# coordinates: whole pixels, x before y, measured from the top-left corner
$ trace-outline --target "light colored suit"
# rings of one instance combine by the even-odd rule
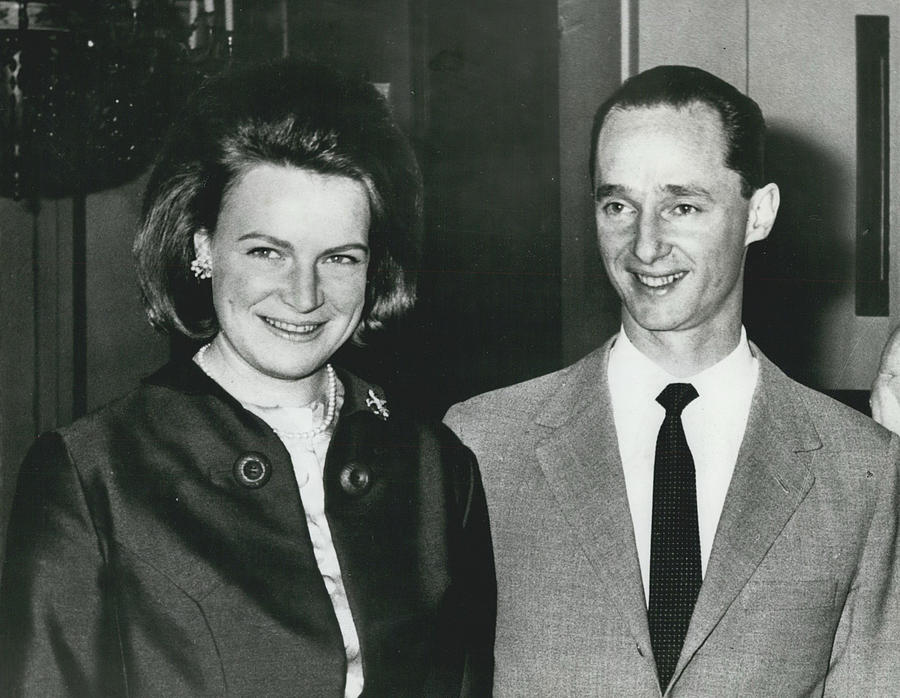
[[[866,417],[792,381],[752,346],[761,366],[747,427],[688,634],[668,694],[721,696],[900,695],[900,552],[898,548],[898,440]],[[483,473],[496,556],[498,591],[495,692],[497,696],[659,696],[645,602],[606,377],[610,343],[562,371],[473,398],[450,409],[445,420],[477,455]]]

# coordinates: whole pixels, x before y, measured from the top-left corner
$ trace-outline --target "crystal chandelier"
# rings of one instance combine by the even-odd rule
[[[80,195],[121,184],[144,170],[157,150],[160,139],[176,108],[201,77],[220,70],[231,58],[233,41],[233,0],[148,0],[70,0],[66,2],[28,2],[24,0],[0,0],[0,196],[33,200],[45,197]]]

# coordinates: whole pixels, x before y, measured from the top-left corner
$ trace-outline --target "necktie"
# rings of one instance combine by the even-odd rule
[[[661,688],[664,692],[675,669],[684,641],[702,580],[694,462],[684,434],[681,416],[682,410],[699,395],[691,384],[675,383],[667,386],[656,399],[667,411],[657,439],[654,471],[650,568],[650,595],[648,612],[649,630]]]

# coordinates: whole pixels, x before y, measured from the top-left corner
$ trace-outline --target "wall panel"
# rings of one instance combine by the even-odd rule
[[[899,249],[894,239],[891,252],[892,302],[891,318],[855,316],[856,157],[856,75],[855,14],[890,14],[893,67],[900,52],[900,7],[891,0],[861,0],[784,3],[774,0],[750,0],[750,95],[760,103],[769,123],[768,174],[782,187],[782,208],[770,239],[752,253],[748,270],[748,322],[761,345],[793,375],[814,386],[833,389],[868,389],[875,375],[878,359],[890,328],[900,320],[896,290],[900,281]],[[896,172],[898,160],[897,137],[900,132],[900,72],[892,70],[890,90],[893,100],[890,122],[894,143],[889,171]],[[900,221],[900,197],[896,180],[891,201],[891,220]]]
[[[746,88],[747,58],[747,6],[744,0],[638,0],[637,26],[638,44],[638,65],[640,71],[662,64],[680,64],[696,66],[707,70],[742,89]]]
[[[120,187],[88,196],[86,208],[87,230],[87,266],[86,271],[87,293],[87,409],[92,410],[127,392],[138,384],[139,380],[163,364],[168,358],[169,348],[167,339],[154,332],[145,318],[135,274],[131,250],[139,216],[142,194],[147,178],[143,176]]]
[[[559,5],[560,43],[559,50],[559,133],[562,297],[562,340],[563,362],[568,364],[595,348],[619,328],[620,303],[606,277],[597,248],[592,194],[588,168],[590,131],[595,110],[620,84],[620,0],[560,0]]]

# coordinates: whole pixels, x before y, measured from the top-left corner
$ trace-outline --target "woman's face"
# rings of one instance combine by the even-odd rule
[[[294,381],[314,375],[352,335],[362,316],[369,258],[368,239],[370,212],[366,190],[360,182],[343,176],[327,176],[288,166],[261,164],[252,167],[237,179],[224,199],[213,236],[202,230],[193,237],[198,256],[208,253],[212,266],[212,296],[224,351],[262,377]]]

